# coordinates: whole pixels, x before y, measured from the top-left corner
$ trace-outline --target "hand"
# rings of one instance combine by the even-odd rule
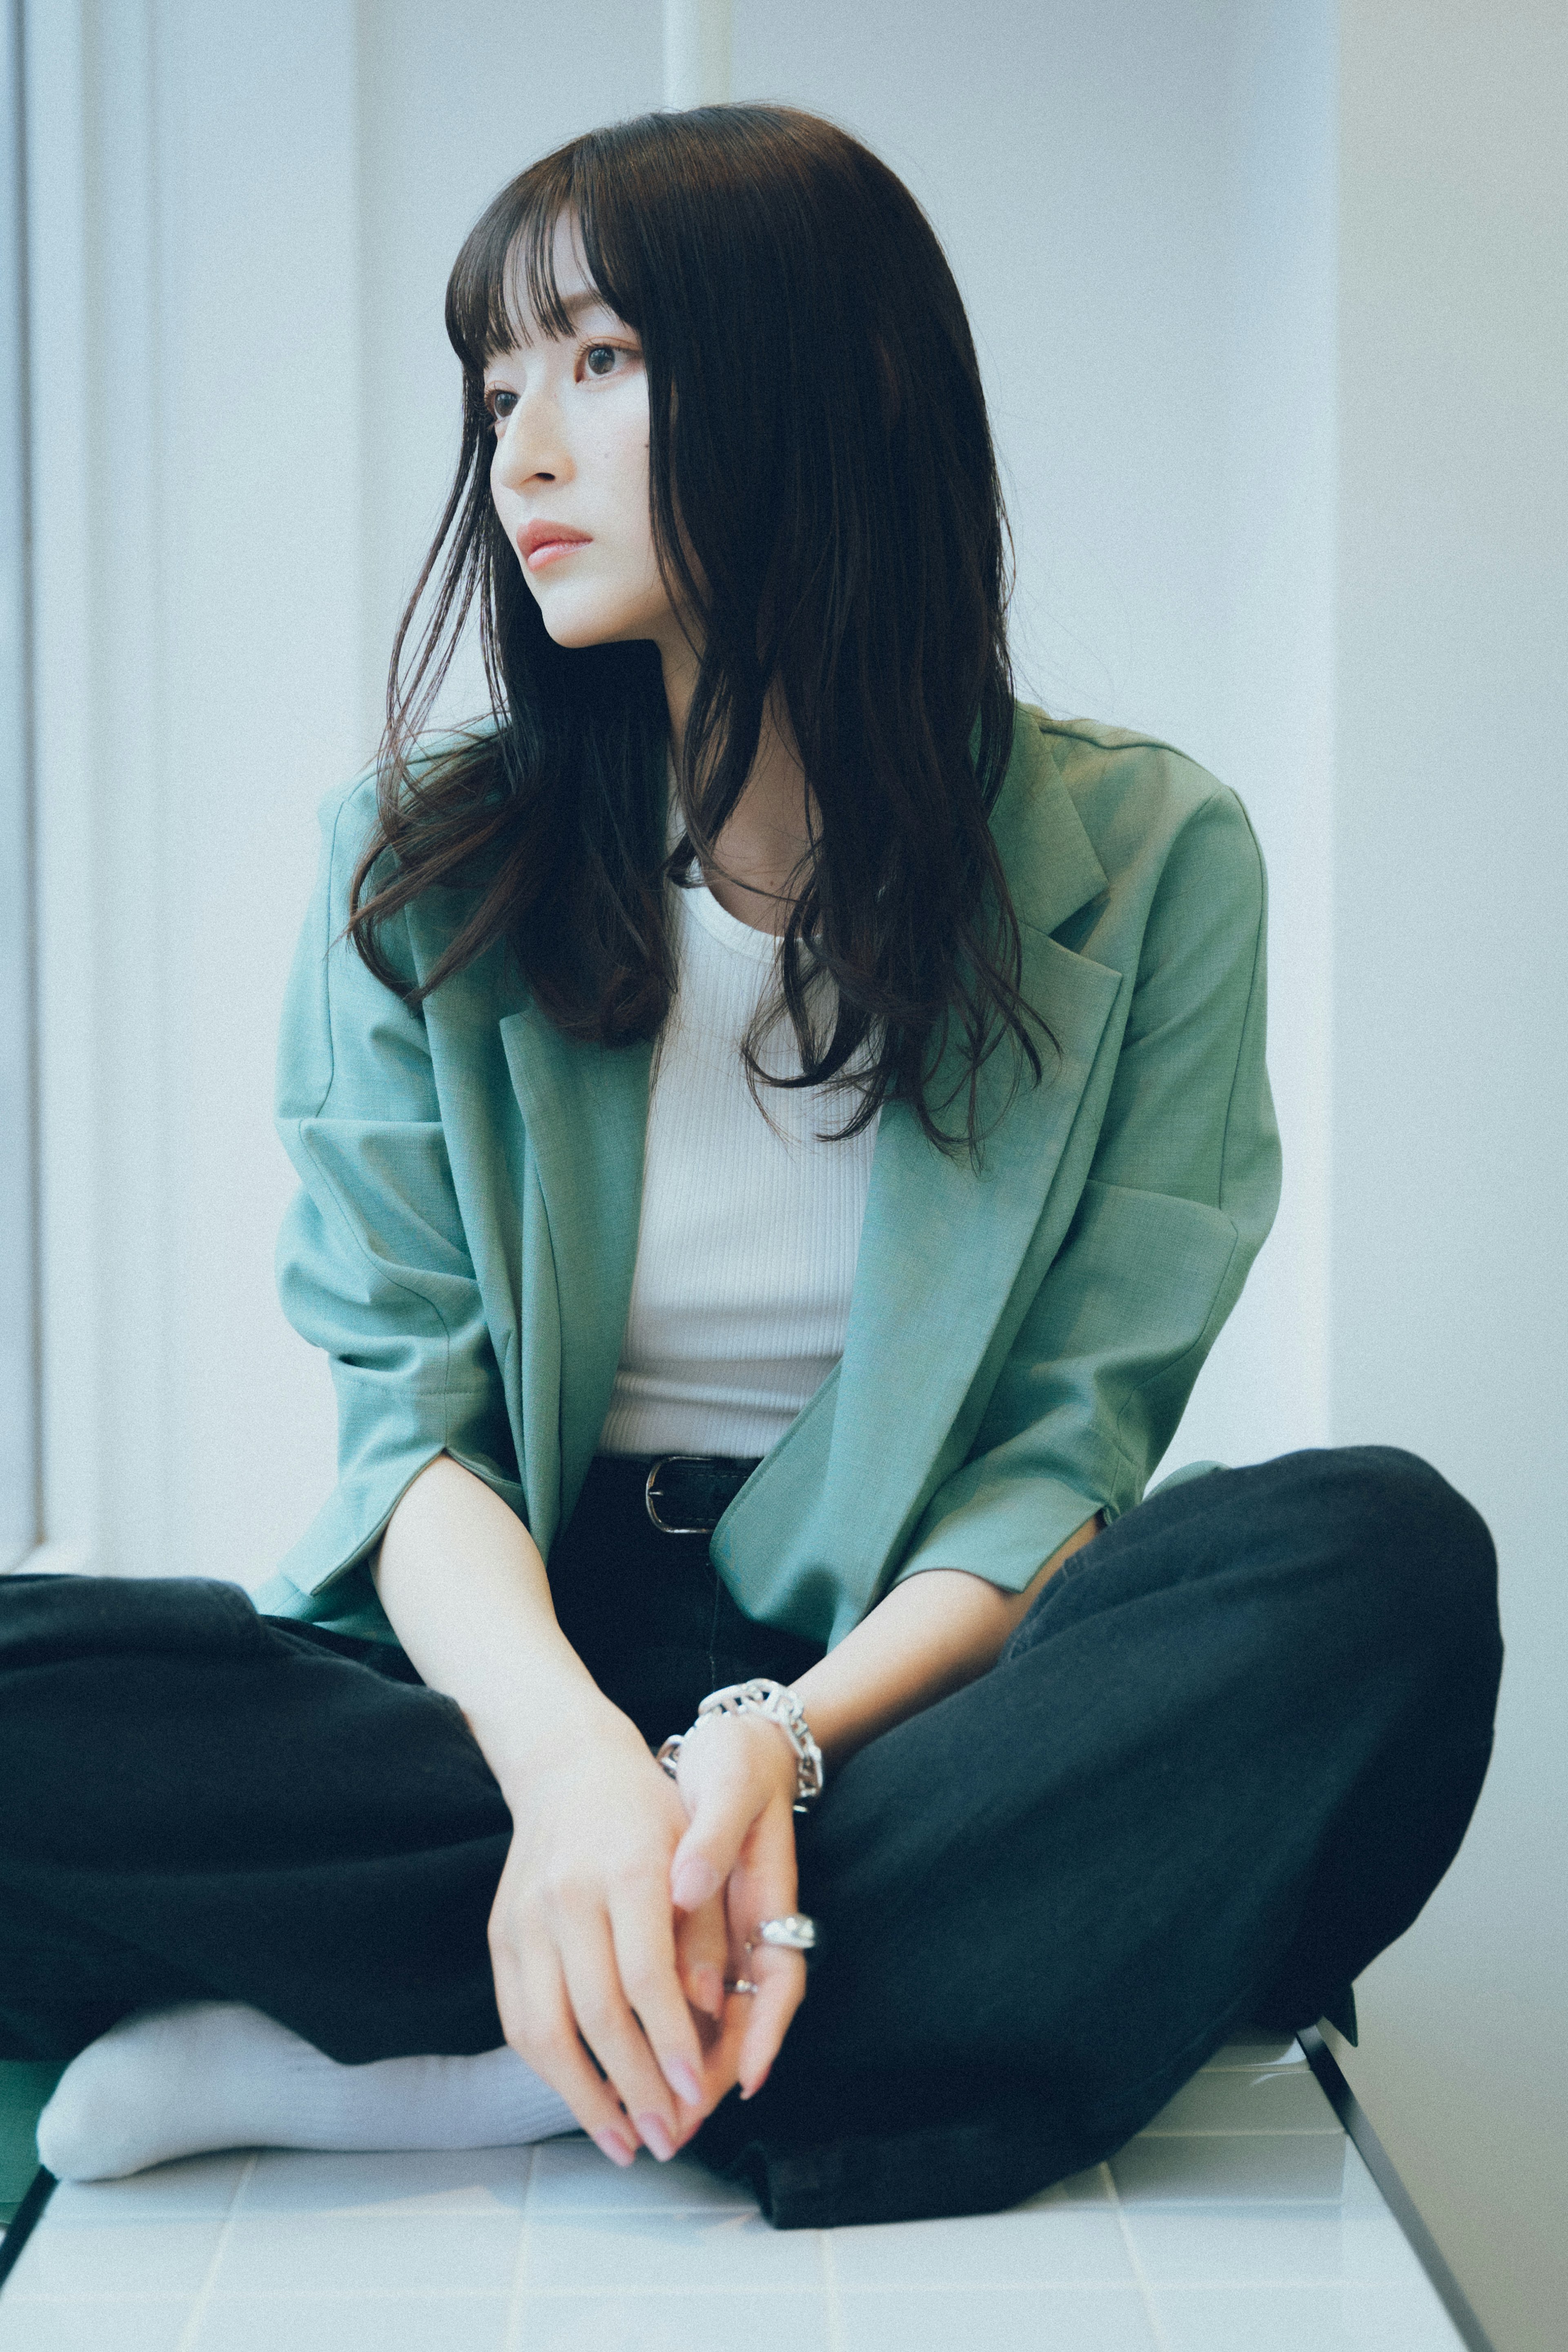
[[[693,2132],[713,2102],[706,2093],[706,2056],[677,1970],[670,1869],[687,1831],[686,1807],[630,1721],[608,1702],[597,1702],[569,1738],[558,1736],[546,1754],[536,1751],[507,1792],[515,1831],[490,1916],[489,1943],[497,2001],[507,2042],[564,2098],[585,2130],[618,2164],[630,2164],[640,2142],[664,2159]]]
[[[693,2004],[718,2019],[718,2032],[708,2036],[704,2081],[705,2112],[712,2109],[737,2081],[744,2099],[755,2095],[765,2080],[806,1990],[806,1966],[801,1954],[754,1942],[758,1922],[795,1910],[798,1893],[793,1805],[798,1780],[793,1745],[779,1727],[762,1717],[742,1714],[704,1717],[684,1740],[678,1761],[678,1790],[691,1821],[673,1857],[669,1885],[679,1916],[676,1942],[682,1978]],[[755,1994],[722,1994],[723,1979],[747,1978],[758,1987]]]

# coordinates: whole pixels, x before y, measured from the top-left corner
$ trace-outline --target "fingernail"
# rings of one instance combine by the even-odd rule
[[[611,2160],[623,2169],[633,2164],[635,2152],[612,2128],[607,2126],[593,2135],[594,2142]]]
[[[663,2119],[653,2113],[635,2116],[636,2126],[643,2140],[655,2158],[662,2162],[668,2161],[675,2152],[674,2140]]]
[[[770,2072],[770,2066],[764,2069],[761,2074],[747,2087],[743,2087],[740,2092],[740,2097],[743,2102],[748,2101],[758,2094],[764,2085]]]
[[[664,2064],[663,2071],[672,2089],[689,2105],[700,2105],[702,2098],[701,2085],[695,2072],[689,2064],[677,2059]]]

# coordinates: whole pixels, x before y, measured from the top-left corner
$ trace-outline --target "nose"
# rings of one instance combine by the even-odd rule
[[[547,385],[527,388],[498,434],[491,470],[493,487],[520,493],[528,484],[560,482],[570,478],[573,470],[563,431],[559,407]]]

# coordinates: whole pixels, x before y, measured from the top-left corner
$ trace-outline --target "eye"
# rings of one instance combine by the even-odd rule
[[[585,347],[583,358],[586,371],[591,376],[602,377],[612,372],[615,361],[622,355],[616,346],[601,343],[593,343]]]
[[[497,425],[510,416],[517,404],[517,394],[501,386],[493,386],[486,389],[484,397],[484,404],[494,426]]]

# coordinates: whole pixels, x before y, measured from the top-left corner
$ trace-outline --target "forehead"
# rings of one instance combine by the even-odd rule
[[[575,216],[562,214],[546,236],[538,226],[525,226],[515,239],[507,257],[504,310],[510,348],[517,349],[570,336],[597,315],[612,320],[617,316],[590,276]],[[497,344],[489,356],[498,356],[502,347]]]

